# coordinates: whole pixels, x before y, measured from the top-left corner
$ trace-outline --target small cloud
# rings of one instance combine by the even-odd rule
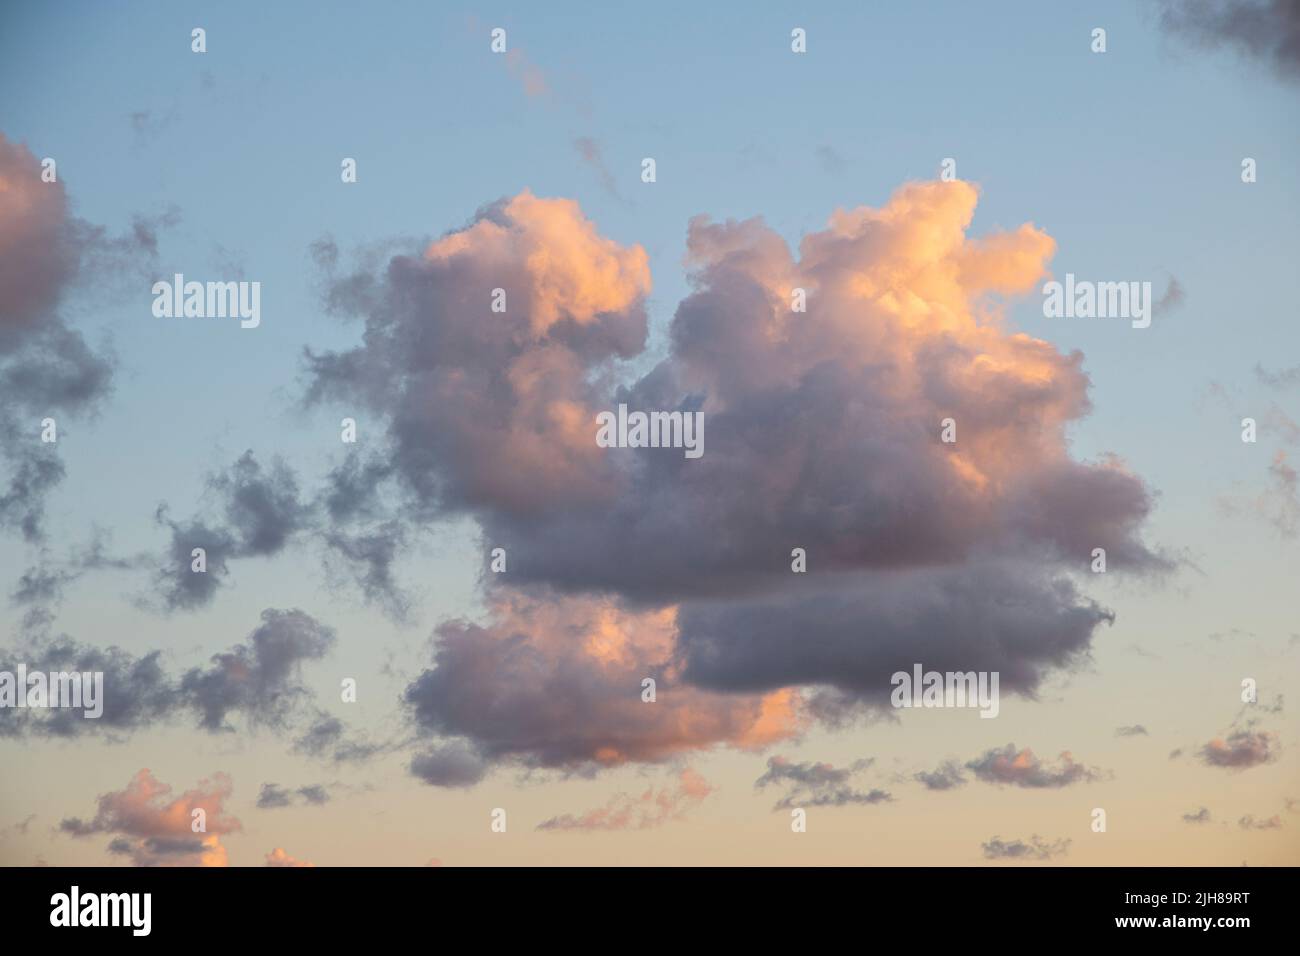
[[[1018,750],[1010,743],[1004,747],[991,749],[980,757],[967,763],[966,767],[974,772],[976,777],[987,782],[1001,785],[1007,784],[1025,788],[1059,788],[1082,782],[1091,782],[1104,778],[1103,772],[1076,762],[1068,751],[1060,754],[1058,765],[1054,767],[1042,761],[1028,748]]]
[[[1165,292],[1152,304],[1152,316],[1162,316],[1182,305],[1185,299],[1184,288],[1176,277],[1170,276]]]
[[[322,805],[330,801],[330,796],[326,788],[322,784],[303,786],[297,791],[306,803],[314,805]]]
[[[136,141],[136,145],[141,147],[150,145],[156,142],[166,130],[172,126],[176,118],[176,114],[174,110],[162,115],[157,114],[150,110],[141,110],[129,113],[128,118]]]
[[[258,809],[267,809],[287,807],[291,805],[292,799],[290,793],[274,783],[265,783],[262,787],[256,803]]]
[[[37,814],[31,814],[23,820],[0,829],[0,839],[11,834],[24,835],[28,834],[30,825],[36,818]]]
[[[595,171],[604,189],[612,196],[620,201],[624,200],[617,187],[617,182],[605,162],[600,144],[590,137],[579,137],[573,141],[574,148],[585,163]]]
[[[1282,79],[1293,82],[1300,81],[1300,6],[1291,0],[1160,0],[1160,24],[1164,30],[1202,49],[1226,48],[1241,56],[1267,65]]]
[[[1266,819],[1256,819],[1252,814],[1247,814],[1238,819],[1238,824],[1242,829],[1251,830],[1266,830],[1281,829],[1283,826],[1280,816],[1276,815]]]
[[[950,760],[945,762],[933,771],[922,771],[914,774],[914,778],[930,790],[943,791],[954,789],[964,785],[967,781],[960,767],[956,761]]]
[[[550,90],[546,77],[542,70],[529,60],[521,48],[516,47],[509,50],[505,55],[506,64],[509,70],[521,83],[526,96],[530,98],[540,97],[549,94]]]
[[[1264,731],[1238,730],[1223,738],[1216,738],[1205,744],[1198,753],[1200,760],[1207,765],[1235,770],[1241,770],[1261,765],[1275,759],[1280,751],[1280,745],[1276,734]]]
[[[872,765],[875,761],[870,758],[857,761],[845,768],[837,768],[825,762],[794,763],[784,757],[775,756],[768,759],[768,769],[755,783],[755,789],[762,789],[772,784],[783,783],[790,787],[788,794],[776,803],[774,810],[811,806],[824,806],[867,805],[892,801],[890,792],[874,788],[869,790],[857,789],[850,782],[851,777]]]
[[[1254,368],[1255,378],[1264,386],[1277,389],[1293,387],[1300,384],[1300,365],[1290,368],[1286,368],[1275,371],[1268,371],[1261,364],[1257,363]]]
[[[605,806],[588,811],[580,816],[565,814],[551,818],[538,825],[536,829],[540,831],[572,830],[583,831],[601,831],[646,829],[658,827],[669,821],[680,819],[713,792],[712,786],[694,770],[687,768],[680,773],[678,786],[674,788],[665,787],[657,791],[652,787],[637,796],[622,793],[614,795]]]
[[[265,866],[270,867],[295,868],[309,868],[316,867],[314,863],[298,859],[290,855],[282,848],[277,847],[265,855]]]
[[[816,154],[819,163],[827,174],[838,174],[847,169],[849,164],[841,154],[832,146],[826,144],[817,147]]]
[[[1144,725],[1134,725],[1122,726],[1116,729],[1115,734],[1118,737],[1149,736],[1148,731]]]
[[[1005,841],[997,836],[981,845],[985,859],[1045,860],[1066,854],[1072,841],[1067,838],[1048,843],[1035,834],[1026,841],[1021,840]]]
[[[1186,813],[1182,815],[1183,821],[1190,824],[1203,824],[1211,821],[1211,814],[1207,807],[1202,806],[1195,813]]]
[[[488,766],[475,751],[463,742],[458,741],[441,746],[429,748],[413,757],[409,770],[413,775],[434,786],[453,788],[467,788],[476,785],[487,774]]]
[[[317,784],[301,787],[292,792],[274,783],[265,783],[261,788],[256,804],[259,809],[287,808],[295,803],[295,795],[304,802],[312,805],[323,805],[331,799],[325,785]]]
[[[234,791],[229,775],[219,773],[199,782],[195,788],[173,798],[171,786],[161,782],[146,768],[140,770],[123,790],[99,796],[97,812],[93,819],[64,818],[58,829],[77,838],[101,833],[115,835],[107,847],[110,854],[129,857],[136,866],[190,866],[223,867],[228,865],[226,849],[220,842],[221,835],[241,830],[240,821],[225,814],[224,805]],[[195,833],[190,827],[198,811],[202,811],[207,832]]]

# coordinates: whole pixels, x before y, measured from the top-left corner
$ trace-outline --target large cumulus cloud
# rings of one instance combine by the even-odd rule
[[[1031,695],[1045,674],[1086,656],[1094,631],[1112,616],[1079,591],[1093,548],[1105,548],[1112,573],[1147,573],[1169,566],[1141,540],[1152,493],[1115,456],[1085,463],[1070,456],[1066,430],[1089,410],[1083,358],[1006,328],[1002,303],[1040,283],[1055,242],[1032,224],[974,239],[967,234],[979,194],[973,185],[908,183],[882,207],[841,211],[801,241],[797,255],[761,220],[690,223],[687,262],[694,287],[672,319],[668,354],[639,378],[626,379],[620,361],[644,354],[648,281],[643,252],[601,239],[574,203],[522,194],[482,210],[472,223],[414,251],[344,274],[331,256],[327,303],[365,321],[362,345],[340,353],[308,353],[311,398],[366,409],[384,424],[381,458],[404,497],[406,517],[473,516],[487,546],[507,549],[508,572],[486,575],[488,622],[443,625],[432,665],[406,692],[416,724],[432,736],[464,738],[482,759],[551,766],[661,759],[685,749],[795,734],[807,719],[881,704],[892,672],[918,662],[950,670],[1001,670],[1004,688]],[[602,449],[595,445],[596,414],[619,403],[634,409],[701,411],[707,427],[704,457],[688,461],[678,449]],[[640,702],[638,678],[658,674],[673,688],[653,705]],[[602,619],[619,621],[616,655],[599,638]],[[807,551],[809,572],[791,573],[793,548]],[[490,311],[492,289],[507,290],[507,312]],[[944,418],[957,421],[956,444],[939,440]],[[806,290],[807,312],[790,307],[795,289]]]
[[[646,319],[641,300],[650,284],[646,253],[639,248],[626,249],[600,236],[572,201],[538,199],[527,192],[484,209],[474,223],[429,245],[420,256],[392,256],[382,277],[367,282],[350,275],[336,279],[347,291],[333,297],[337,310],[366,316],[366,344],[345,353],[307,354],[315,396],[354,400],[382,410],[387,418],[394,465],[419,502],[432,509],[501,508],[517,514],[538,513],[561,501],[577,504],[592,496],[608,497],[613,473],[593,441],[590,413],[598,392],[584,377],[593,364],[614,356],[633,356],[645,345]],[[495,289],[505,291],[505,312],[491,312]]]

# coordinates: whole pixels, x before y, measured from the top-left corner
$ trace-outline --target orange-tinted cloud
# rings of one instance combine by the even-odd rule
[[[373,325],[364,347],[337,354],[308,354],[314,379],[313,396],[360,398],[392,413],[399,431],[392,466],[417,496],[448,509],[500,506],[524,515],[560,503],[580,504],[611,497],[613,474],[604,463],[590,432],[597,392],[587,377],[593,365],[636,354],[645,344],[644,299],[651,287],[646,253],[640,246],[624,247],[601,236],[572,200],[537,198],[527,191],[484,209],[472,224],[431,243],[417,256],[393,257],[384,283],[368,282],[361,274],[333,279],[350,290],[334,297],[340,310],[365,314]]]
[[[220,842],[220,836],[242,829],[239,820],[226,814],[224,806],[233,793],[233,783],[228,775],[219,773],[200,781],[196,787],[173,798],[171,786],[160,782],[147,768],[140,770],[123,790],[100,795],[95,817],[89,821],[72,818],[64,819],[59,827],[63,832],[78,836],[106,833],[115,835],[108,848],[110,853],[126,855],[138,866],[194,866],[219,867],[228,865],[226,849]]]
[[[418,727],[432,736],[462,739],[463,751],[431,750],[424,775],[474,782],[493,760],[548,766],[652,761],[719,743],[747,746],[789,737],[811,716],[836,721],[851,709],[883,705],[892,672],[913,666],[1001,672],[1003,692],[1032,692],[1047,672],[1078,660],[1110,613],[1078,592],[1094,548],[1106,549],[1108,568],[1141,574],[1171,567],[1141,539],[1152,498],[1146,486],[1113,455],[1083,463],[1070,456],[1066,430],[1090,409],[1082,357],[1005,327],[1004,300],[1037,289],[1056,243],[1031,223],[980,238],[968,235],[979,193],[970,183],[906,183],[882,207],[841,210],[801,241],[797,254],[763,221],[689,223],[687,260],[693,289],[672,319],[667,356],[636,380],[621,380],[613,363],[642,354],[649,278],[643,251],[603,239],[574,203],[522,194],[499,201],[416,256],[394,256],[385,268],[332,276],[327,300],[366,320],[364,343],[343,353],[309,355],[313,397],[360,399],[387,425],[384,470],[418,515],[468,515],[509,559],[506,573],[485,575],[487,620],[443,625],[433,667],[407,689]],[[678,450],[598,448],[595,414],[616,406],[703,413],[707,437],[702,458],[686,461]],[[673,688],[654,705],[641,705],[637,688],[645,675]],[[811,573],[790,572],[795,547],[806,550]],[[507,311],[490,311],[493,288],[507,290]],[[946,418],[956,421],[956,443],[939,438]],[[806,292],[806,311],[794,310],[795,290]]]
[[[265,865],[269,867],[304,868],[316,867],[314,863],[309,862],[292,857],[282,848],[276,847],[265,855]]]
[[[29,420],[62,413],[75,414],[93,407],[110,392],[114,363],[111,355],[92,348],[62,317],[58,309],[71,292],[96,280],[95,291],[102,299],[115,279],[140,273],[140,265],[151,266],[156,259],[158,222],[136,217],[128,234],[110,239],[104,229],[72,217],[62,180],[45,181],[43,165],[27,147],[0,136],[0,442],[7,450],[0,464],[0,529],[14,527],[31,543],[43,540],[44,497],[63,479],[64,467],[53,444],[32,443]]]
[[[1281,748],[1278,736],[1273,731],[1237,730],[1222,738],[1213,738],[1201,748],[1198,755],[1204,764],[1234,770],[1243,770],[1276,760]]]
[[[507,66],[512,75],[518,79],[527,97],[534,98],[543,96],[551,92],[545,73],[527,57],[523,50],[516,47],[507,50],[504,55]]]
[[[617,794],[603,807],[592,809],[578,816],[565,814],[551,818],[538,825],[537,829],[551,831],[564,830],[597,831],[643,829],[655,828],[673,820],[678,820],[704,800],[714,789],[699,773],[687,767],[680,773],[676,787],[649,788],[637,795]]]
[[[76,269],[75,250],[69,242],[67,201],[63,182],[42,182],[40,161],[22,144],[13,143],[0,134],[0,353],[15,328],[30,325],[55,304],[65,283],[70,280]]]
[[[544,767],[587,763],[611,767],[630,761],[659,761],[684,752],[727,743],[741,747],[761,747],[794,734],[802,724],[795,695],[784,690],[765,695],[720,694],[697,689],[682,681],[674,653],[674,619],[671,610],[633,611],[608,600],[583,598],[539,599],[505,590],[492,593],[490,626],[455,621],[441,626],[435,663],[409,686],[405,696],[418,725],[429,733],[472,740],[474,753],[449,753],[445,746],[412,766],[425,781],[446,786],[471,785],[484,774],[483,760],[515,759]],[[655,680],[655,701],[645,701],[644,679]]]
[[[1104,774],[1096,768],[1090,768],[1076,761],[1069,752],[1061,752],[1057,766],[1053,766],[1041,760],[1028,748],[1017,750],[1012,743],[1002,748],[994,748],[967,764],[978,779],[997,784],[1008,784],[1026,788],[1058,788],[1081,782],[1091,782],[1102,778]]]

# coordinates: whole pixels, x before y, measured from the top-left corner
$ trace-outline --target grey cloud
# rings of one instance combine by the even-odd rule
[[[412,601],[395,578],[394,565],[407,543],[406,527],[396,521],[389,521],[369,532],[353,533],[332,530],[324,532],[323,538],[329,549],[326,556],[327,566],[333,561],[343,563],[366,601],[381,607],[393,619],[400,622],[408,619]]]
[[[1026,569],[991,563],[945,568],[813,578],[790,594],[746,600],[683,603],[678,613],[680,652],[688,679],[702,686],[727,691],[771,689],[793,683],[830,685],[882,706],[888,702],[891,675],[922,660],[928,669],[963,671],[974,669],[1000,672],[1000,691],[1033,692],[1049,669],[1071,665],[1086,649],[1095,627],[1111,620],[1111,614],[1089,601],[1081,600],[1069,580],[1052,581]],[[954,635],[981,635],[978,652]]]
[[[65,636],[54,638],[38,638],[19,651],[7,652],[0,670],[14,672],[18,663],[26,663],[29,672],[100,672],[104,674],[102,716],[88,720],[81,709],[54,709],[42,710],[0,708],[0,737],[31,735],[55,737],[69,737],[84,733],[101,733],[110,736],[122,736],[165,720],[176,712],[180,703],[175,684],[162,667],[159,650],[137,657],[118,647],[101,648],[80,644]]]
[[[207,605],[231,575],[231,563],[245,558],[277,556],[297,540],[314,540],[323,545],[326,569],[351,579],[367,602],[376,604],[397,621],[405,619],[411,602],[396,580],[393,566],[409,542],[405,525],[390,516],[379,489],[391,473],[387,464],[365,463],[354,452],[328,474],[323,488],[314,499],[302,494],[297,474],[281,459],[264,466],[249,449],[228,468],[209,476],[205,485],[214,503],[211,514],[193,517],[184,522],[170,519],[166,504],[160,505],[155,519],[171,532],[167,550],[159,561],[153,583],[164,610],[191,610]],[[193,549],[205,549],[207,572],[192,571]]]
[[[331,799],[328,790],[324,785],[317,784],[301,787],[297,790],[298,795],[302,797],[305,802],[312,805],[322,805],[326,803]]]
[[[956,761],[948,760],[932,771],[921,771],[914,774],[914,778],[929,790],[944,791],[953,789],[963,786],[967,781],[960,765]]]
[[[1180,281],[1175,277],[1170,276],[1165,292],[1152,304],[1152,316],[1163,316],[1181,306],[1185,300],[1185,291]]]
[[[1281,78],[1294,82],[1300,80],[1300,8],[1291,0],[1160,0],[1160,21],[1163,28],[1199,47],[1206,49],[1226,48],[1270,66]]]
[[[262,624],[254,630],[247,642],[213,657],[210,666],[188,670],[180,681],[180,690],[188,705],[196,709],[201,716],[200,725],[208,730],[230,730],[227,720],[232,713],[241,713],[252,724],[282,728],[309,693],[297,674],[304,662],[321,659],[336,641],[334,631],[300,610],[267,609],[262,614]]]
[[[789,792],[774,805],[774,810],[787,809],[798,806],[844,806],[854,804],[869,805],[893,800],[889,792],[875,788],[868,790],[854,788],[851,780],[856,774],[870,767],[874,761],[870,759],[859,760],[847,767],[837,768],[827,763],[817,762],[794,763],[783,757],[776,756],[769,758],[766,772],[755,781],[755,789],[763,789],[771,785],[787,787]]]
[[[17,427],[0,417],[0,438],[7,446],[6,460],[9,486],[0,495],[0,528],[18,530],[26,542],[35,543],[45,540],[44,526],[45,499],[55,486],[61,482],[66,472],[65,466],[49,445],[36,445],[31,435],[20,434]]]
[[[326,787],[321,784],[303,786],[291,791],[275,783],[268,782],[262,785],[256,804],[259,809],[272,809],[289,807],[295,804],[295,796],[300,798],[304,803],[312,805],[322,805],[330,801],[330,796]]]
[[[258,463],[250,450],[240,457],[229,470],[213,477],[209,485],[224,501],[227,526],[233,531],[240,555],[261,556],[275,554],[285,547],[290,537],[304,526],[309,508],[300,498],[296,475],[280,460],[265,468]]]
[[[836,175],[844,172],[848,165],[844,157],[832,146],[824,144],[817,147],[816,152],[817,159],[823,170],[829,174]]]
[[[172,215],[158,219],[137,217],[128,233],[115,237],[102,228],[71,216],[63,181],[41,182],[41,165],[29,149],[0,135],[0,305],[0,445],[6,450],[0,465],[0,528],[17,530],[28,543],[45,540],[44,515],[46,499],[66,474],[55,445],[40,442],[40,421],[51,416],[63,428],[67,419],[92,414],[111,391],[116,359],[106,347],[95,349],[65,320],[62,309],[78,293],[92,289],[101,298],[132,278],[147,276],[157,259],[159,229],[175,221]]]
[[[410,765],[410,772],[428,784],[441,787],[460,788],[472,787],[484,778],[489,766],[469,747],[462,742],[453,742],[440,747],[430,748],[416,755]]]
[[[1018,839],[1006,841],[997,836],[982,844],[982,851],[985,859],[1045,860],[1066,854],[1072,841],[1068,839],[1061,839],[1051,842],[1045,841],[1035,833],[1026,841]]]
[[[194,521],[184,524],[168,519],[166,506],[160,506],[155,516],[156,522],[168,526],[171,540],[155,575],[156,588],[166,610],[193,609],[204,606],[211,601],[229,573],[229,559],[236,555],[236,543],[227,531]],[[194,550],[203,548],[206,571],[193,571]]]
[[[124,789],[99,795],[95,816],[91,819],[64,818],[59,825],[60,832],[79,838],[101,833],[114,835],[107,848],[111,854],[130,857],[136,866],[226,866],[226,852],[220,841],[220,836],[242,829],[239,820],[226,814],[224,806],[233,793],[233,781],[222,772],[200,781],[196,787],[176,796],[171,787],[154,777],[147,768],[136,773]],[[206,826],[205,835],[195,835],[190,829],[192,817],[200,809],[204,811]]]
[[[1082,782],[1091,782],[1103,779],[1104,775],[1101,771],[1076,762],[1069,752],[1062,753],[1055,767],[1045,764],[1029,749],[1017,750],[1014,744],[1009,743],[1004,747],[991,749],[965,765],[978,779],[994,784],[1015,786],[1032,789],[1059,788]]]
[[[311,719],[306,722],[304,730],[294,740],[293,748],[296,752],[314,757],[330,759],[337,763],[362,762],[391,749],[393,745],[374,743],[365,737],[349,731],[344,722],[322,710],[317,709]]]
[[[219,500],[223,520],[219,523],[195,517],[185,524],[168,519],[166,505],[159,506],[156,519],[170,529],[171,541],[155,577],[163,605],[169,610],[197,608],[209,603],[230,572],[229,561],[238,558],[275,555],[287,545],[291,537],[309,526],[310,507],[301,499],[295,474],[280,460],[265,469],[248,450],[227,470],[209,477],[208,488]],[[193,549],[202,547],[206,553],[206,572],[192,571]]]
[[[1281,829],[1283,826],[1280,816],[1276,815],[1265,819],[1259,819],[1251,814],[1247,814],[1238,819],[1238,824],[1241,829],[1250,830],[1268,830]]]
[[[463,738],[486,761],[583,771],[634,761],[661,762],[680,750],[710,747],[720,738],[752,741],[762,726],[763,702],[756,698],[707,692],[680,681],[671,660],[670,621],[663,615],[629,613],[604,602],[568,598],[555,603],[516,596],[494,607],[494,622],[489,628],[459,620],[438,626],[434,664],[409,684],[403,696],[416,732],[424,737]],[[612,632],[625,643],[624,652],[603,660],[586,653],[589,642],[607,639]],[[651,707],[641,701],[640,688],[645,676],[657,681],[659,700]]]
[[[1202,746],[1196,754],[1205,765],[1233,770],[1243,770],[1274,761],[1282,749],[1275,733],[1241,728],[1228,734],[1223,738],[1216,738]]]
[[[163,667],[161,650],[138,657],[118,647],[103,649],[78,643],[67,636],[38,635],[23,646],[0,656],[0,669],[14,671],[21,661],[30,671],[104,672],[103,713],[98,719],[88,719],[77,709],[0,709],[0,736],[72,736],[94,732],[119,737],[167,721],[182,712],[193,716],[201,728],[211,732],[232,730],[229,719],[239,714],[250,726],[282,731],[297,723],[311,695],[298,676],[302,663],[321,658],[335,643],[334,631],[300,610],[267,609],[247,641],[213,657],[209,666],[190,668],[177,680]]]
[[[574,140],[573,145],[581,158],[596,174],[603,188],[612,196],[622,202],[623,198],[619,191],[616,180],[605,162],[600,144],[592,138],[583,136]]]
[[[42,564],[30,568],[23,573],[11,596],[12,602],[19,605],[34,604],[48,604],[56,601],[61,597],[64,586],[75,577],[68,572]]]
[[[292,803],[292,794],[275,783],[264,783],[260,791],[256,804],[259,809],[267,809],[289,807]]]
[[[1254,368],[1255,377],[1259,382],[1267,387],[1280,389],[1300,385],[1300,366],[1270,371],[1266,369],[1258,362]]]
[[[133,111],[128,114],[129,122],[136,141],[136,145],[141,147],[151,145],[157,141],[161,136],[175,121],[176,115],[174,111],[161,115],[156,115],[151,109]]]

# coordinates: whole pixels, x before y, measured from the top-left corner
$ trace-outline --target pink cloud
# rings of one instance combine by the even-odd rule
[[[316,867],[314,863],[309,862],[292,857],[282,848],[276,847],[265,855],[265,865],[269,867],[302,868],[309,868]]]
[[[140,770],[123,790],[100,795],[95,817],[89,821],[72,818],[62,820],[60,829],[75,836],[104,833],[116,835],[109,845],[110,853],[128,856],[138,866],[189,866],[222,867],[228,865],[226,848],[220,842],[220,836],[241,830],[240,820],[226,814],[225,805],[233,793],[233,783],[228,775],[219,773],[200,781],[196,787],[173,798],[171,786],[160,782],[147,768]]]
[[[616,794],[605,806],[587,811],[579,816],[565,814],[548,819],[538,826],[538,830],[579,830],[583,831],[647,829],[661,826],[669,821],[682,819],[687,812],[700,804],[714,789],[700,774],[687,767],[679,774],[677,787],[649,788],[637,795]]]

